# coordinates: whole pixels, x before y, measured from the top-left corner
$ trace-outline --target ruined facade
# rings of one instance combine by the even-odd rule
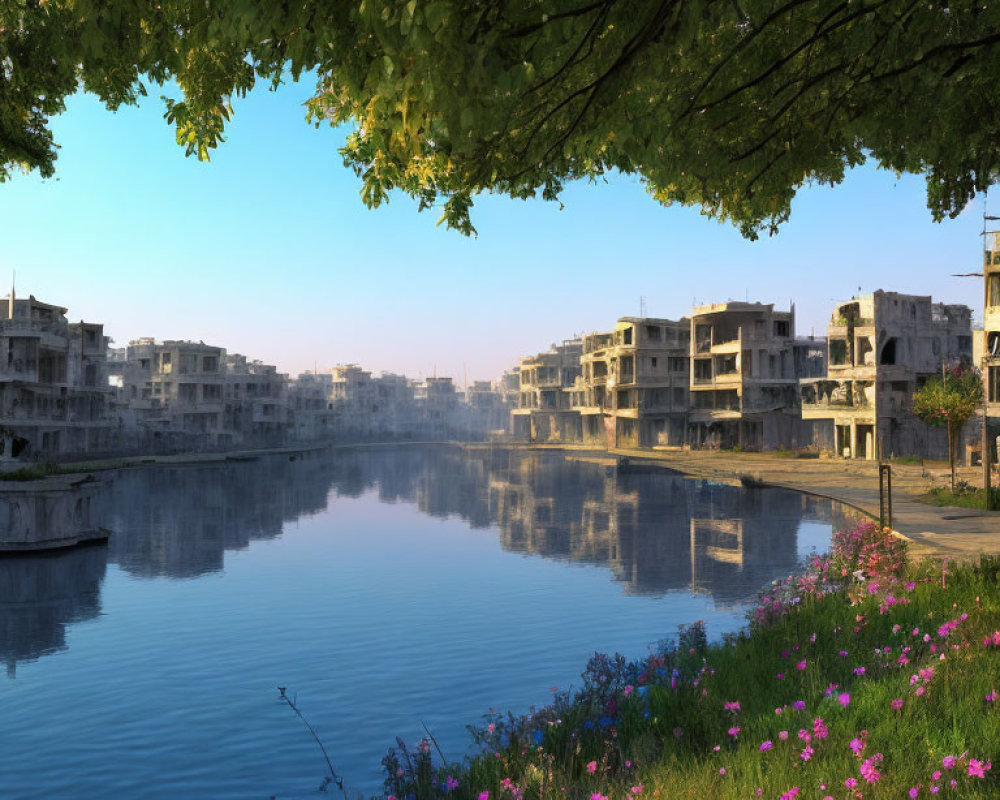
[[[931,430],[912,414],[912,396],[929,377],[940,374],[942,365],[953,366],[972,359],[971,311],[967,306],[932,303],[930,297],[880,291],[839,304],[832,315],[828,330],[829,356],[826,377],[801,381],[802,417],[818,421],[817,439],[838,456],[871,460],[898,456],[947,457],[947,441],[942,430]]]
[[[234,431],[226,427],[225,404],[226,400],[225,349],[198,342],[170,340],[159,343],[150,337],[129,342],[124,360],[116,358],[113,363],[122,398],[130,414],[126,427],[132,436],[131,449],[150,449],[157,453],[186,449],[208,449],[235,444]]]
[[[689,320],[674,321],[665,319],[626,317],[618,320],[614,332],[596,333],[583,337],[582,370],[571,391],[571,406],[580,412],[582,441],[588,444],[611,447],[646,447],[683,444],[687,419],[690,334]]]
[[[112,423],[108,387],[107,341],[101,324],[69,323],[66,318],[67,309],[39,301],[34,298],[16,299],[13,289],[6,302],[0,305],[0,457],[42,459],[107,451],[111,445]]]
[[[975,364],[982,367],[986,400],[986,423],[988,427],[988,438],[994,462],[1000,458],[1000,451],[997,446],[997,439],[1000,434],[1000,233],[991,233],[986,239],[984,253],[984,324],[980,345],[982,350],[981,359]]]
[[[798,389],[798,379],[825,374],[824,343],[811,339],[796,339],[794,306],[790,311],[775,311],[772,304],[735,302],[696,306],[691,317],[690,409],[688,439],[690,446],[728,449],[761,450],[802,447],[813,444],[812,425],[801,418]]]
[[[256,360],[249,360],[241,354],[230,354],[225,356],[224,413],[224,428],[232,433],[234,439],[240,442],[252,442],[256,445],[279,445],[285,442],[291,420],[287,391],[287,376],[278,373],[276,367]]]
[[[580,413],[571,407],[571,391],[581,371],[582,340],[572,339],[551,347],[549,351],[522,358],[519,367],[519,390],[517,407],[511,411],[512,436],[518,439],[540,442],[579,442],[582,437]]]

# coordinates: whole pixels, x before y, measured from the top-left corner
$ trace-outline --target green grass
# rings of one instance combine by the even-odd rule
[[[804,592],[774,622],[755,623],[750,631],[709,647],[690,629],[681,635],[681,643],[637,664],[609,658],[591,661],[580,692],[528,717],[491,717],[492,729],[478,729],[481,754],[449,767],[431,766],[431,751],[396,751],[386,794],[418,800],[447,796],[460,800],[563,799],[722,798],[883,798],[932,797],[930,786],[940,787],[940,797],[985,799],[1000,796],[1000,699],[989,700],[1000,684],[1000,630],[1000,558],[945,570],[933,563],[910,565],[898,584],[874,576],[864,585],[848,580],[839,591]],[[878,753],[880,780],[869,784],[862,775],[862,763]],[[998,763],[981,778],[968,774],[974,760]],[[809,761],[799,732],[812,737]],[[854,739],[864,744],[859,758],[849,746]],[[943,759],[956,756],[958,765],[945,770]],[[726,710],[725,703],[736,701],[740,710]],[[458,784],[447,790],[448,776]]]
[[[0,480],[5,481],[30,481],[42,479],[67,472],[57,464],[50,462],[42,462],[19,468],[10,472],[0,473]]]
[[[949,487],[941,486],[932,487],[922,499],[933,505],[940,506],[951,506],[982,509],[986,509],[985,492],[982,488],[974,487],[964,481],[957,481],[954,493]],[[1000,488],[991,488],[992,509],[1000,509]]]

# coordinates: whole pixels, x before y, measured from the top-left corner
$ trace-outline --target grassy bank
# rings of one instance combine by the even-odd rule
[[[986,509],[986,493],[984,489],[973,486],[964,481],[957,481],[954,492],[948,486],[935,486],[922,498],[931,505]],[[995,487],[990,489],[991,509],[1000,509],[1000,488]]]
[[[1000,755],[1000,558],[943,570],[939,564],[908,564],[901,542],[865,523],[837,535],[830,557],[816,558],[804,574],[771,587],[752,613],[748,631],[711,646],[699,624],[682,631],[676,645],[664,646],[642,661],[597,655],[587,666],[581,690],[528,717],[494,717],[473,732],[482,751],[459,764],[447,764],[430,741],[390,752],[385,761],[387,795],[398,800],[428,800],[445,796],[459,800],[707,798],[920,798],[924,797],[989,798],[1000,795],[1000,781],[991,765]]]

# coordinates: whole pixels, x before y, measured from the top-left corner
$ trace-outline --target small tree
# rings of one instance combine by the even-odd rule
[[[942,377],[929,380],[913,397],[913,413],[930,427],[946,425],[952,492],[955,488],[955,463],[958,446],[965,425],[981,407],[983,402],[983,387],[981,377],[977,370],[963,366],[943,373]]]

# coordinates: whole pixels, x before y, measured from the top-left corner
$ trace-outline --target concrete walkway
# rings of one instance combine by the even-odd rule
[[[770,454],[721,452],[717,451],[639,450],[617,449],[611,453],[645,461],[652,460],[681,473],[731,483],[739,482],[742,476],[750,476],[767,484],[825,496],[850,505],[877,519],[879,513],[878,468],[876,463],[823,458],[794,458]],[[1000,553],[1000,513],[962,508],[933,506],[919,500],[933,485],[948,485],[949,471],[946,463],[930,462],[926,465],[893,465],[892,476],[893,529],[911,542],[910,552],[917,556],[960,559]],[[959,468],[956,478],[978,485],[981,473],[980,468]]]

